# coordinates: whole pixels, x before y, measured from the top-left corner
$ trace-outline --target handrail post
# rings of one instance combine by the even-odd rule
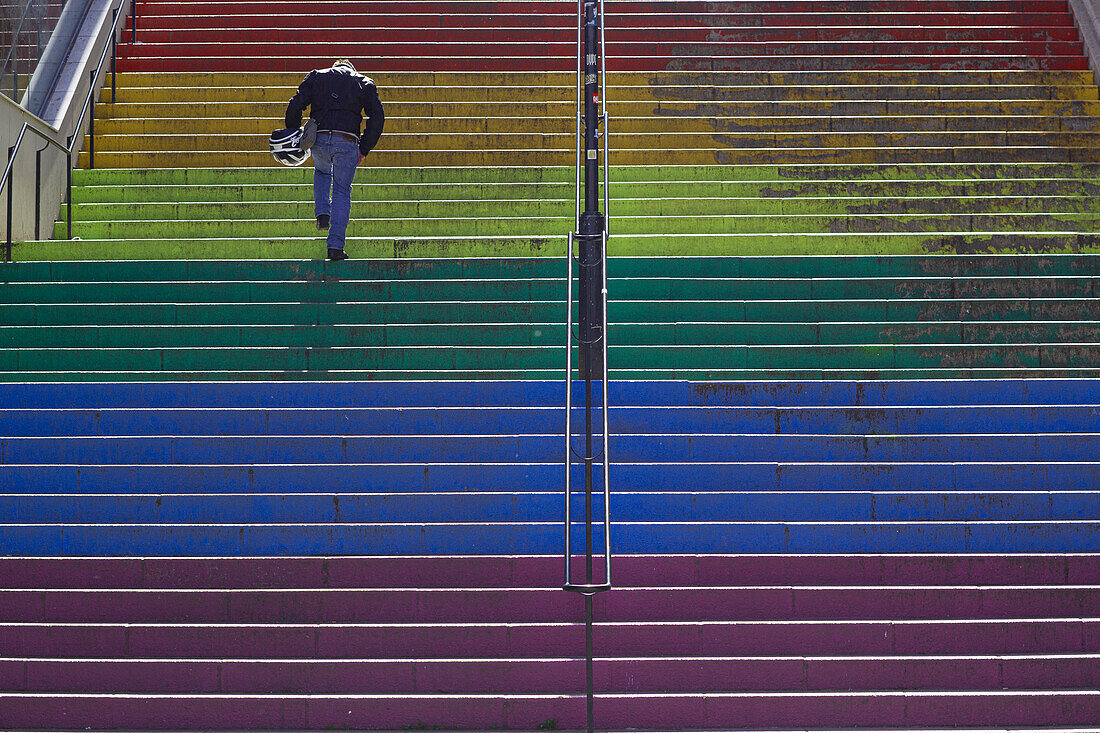
[[[12,256],[13,228],[13,192],[14,186],[10,177],[7,183],[6,235],[5,254],[5,262],[11,262]],[[8,148],[8,166],[10,170],[14,171],[14,158],[16,151],[16,146],[14,145]]]
[[[132,0],[131,7],[131,43],[136,43],[137,21],[138,9],[137,0]]]
[[[95,169],[95,138],[94,125],[95,115],[94,111],[95,103],[95,94],[96,70],[92,70],[90,78],[90,105],[88,109],[89,113],[89,169]],[[79,134],[79,129],[75,134]]]
[[[117,86],[116,73],[117,51],[117,45],[116,32],[118,15],[121,9],[121,5],[113,11],[113,17],[111,37],[110,41],[112,49],[111,56],[111,99],[112,105],[116,100]]]
[[[72,144],[75,136],[71,136],[68,141],[67,163],[66,167],[67,179],[67,193],[66,197],[67,217],[67,239],[72,240],[73,236],[73,212],[72,189],[72,171],[73,167],[72,160]]]
[[[48,149],[48,145],[36,151],[35,184],[35,224],[34,228],[35,234],[35,240],[40,240],[41,206],[41,157],[43,152]]]

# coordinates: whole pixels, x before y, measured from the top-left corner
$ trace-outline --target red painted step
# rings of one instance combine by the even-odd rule
[[[695,44],[716,49],[724,45],[754,53],[781,53],[787,44],[797,52],[814,50],[824,55],[857,53],[865,49],[913,53],[926,51],[933,53],[942,48],[951,53],[965,53],[957,49],[992,51],[1001,48],[1020,48],[1021,52],[1042,55],[1065,55],[1082,50],[1074,27],[1060,29],[1042,28],[1015,30],[981,28],[963,29],[896,27],[870,28],[737,28],[714,27],[710,28],[647,28],[607,29],[608,46],[630,49],[633,43],[664,48],[669,44]],[[566,42],[575,50],[574,29],[567,27],[403,27],[381,27],[370,25],[354,25],[341,28],[337,36],[340,43],[362,43],[377,47],[400,43],[414,49],[427,44],[559,44],[558,53],[563,53]],[[142,44],[197,44],[218,43],[313,44],[333,42],[334,30],[323,27],[297,28],[216,28],[142,29],[137,38]]]
[[[873,14],[829,13],[825,14],[786,14],[714,13],[686,15],[680,13],[661,15],[651,13],[617,14],[608,15],[606,20],[608,32],[621,32],[626,29],[669,28],[741,28],[763,33],[787,28],[808,30],[909,28],[915,30],[957,31],[984,30],[1011,35],[1059,32],[1077,34],[1072,15],[1068,13],[1042,14],[929,13]],[[553,28],[576,30],[575,8],[565,13],[446,13],[386,14],[326,13],[311,19],[310,27],[332,29],[359,28]],[[262,14],[234,14],[194,16],[183,15],[139,16],[138,26],[142,33],[148,30],[165,30],[238,29],[250,31],[268,28],[297,28],[299,16],[270,12]],[[128,19],[127,28],[133,28]]]
[[[880,13],[901,14],[909,13],[1062,14],[1069,12],[1067,0],[838,0],[628,0],[608,0],[605,4],[606,14],[666,14],[697,15],[713,13],[778,14]],[[432,14],[436,15],[477,13],[496,14],[522,13],[575,15],[576,3],[569,0],[540,0],[503,2],[499,0],[347,0],[339,3],[339,12],[372,15]],[[268,14],[303,15],[322,14],[336,9],[330,0],[303,0],[290,9],[257,0],[184,0],[178,3],[167,0],[141,0],[138,18],[165,14],[170,15],[213,16],[224,14]]]
[[[462,57],[488,56],[495,58],[546,56],[565,59],[576,52],[576,43],[565,39],[559,42],[538,42],[539,32],[532,32],[535,43],[518,34],[491,43],[459,40],[403,42],[390,40],[350,40],[337,42],[316,40],[307,31],[299,31],[273,40],[227,41],[216,35],[184,43],[145,43],[120,45],[126,55],[192,58],[198,51],[210,56],[237,58],[291,58],[306,55],[350,56],[363,53],[366,43],[371,54],[380,58]],[[981,43],[881,41],[825,42],[745,42],[712,40],[700,41],[621,41],[608,38],[607,45],[608,61],[647,56],[671,59],[688,59],[696,57],[782,57],[795,56],[829,58],[851,56],[909,57],[912,62],[940,57],[993,56],[1042,58],[1081,55],[1082,43],[1057,42],[997,41]]]
[[[943,56],[923,59],[904,56],[853,56],[843,57],[797,56],[699,57],[670,60],[666,57],[642,56],[609,60],[608,71],[655,72],[669,70],[692,71],[833,71],[874,69],[903,71],[918,70],[961,70],[984,71],[1007,70],[1087,70],[1087,60],[1081,56],[1056,56],[1043,58],[987,56]],[[364,73],[399,72],[456,71],[500,72],[505,71],[575,71],[575,63],[570,58],[526,55],[508,57],[506,61],[484,56],[429,56],[398,58],[357,55],[363,49],[359,47],[349,57]],[[249,72],[284,71],[304,74],[313,69],[325,67],[341,54],[299,56],[291,58],[183,56],[142,56],[118,59],[118,70],[126,72],[189,72],[234,71]]]

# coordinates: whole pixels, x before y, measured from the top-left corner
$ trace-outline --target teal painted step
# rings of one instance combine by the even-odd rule
[[[335,279],[331,281],[200,281],[146,282],[139,289],[126,282],[8,283],[4,288],[8,303],[95,303],[282,302],[301,303],[324,302],[387,302],[518,301],[559,300],[564,303],[567,288],[564,276],[556,279],[501,279],[359,280]],[[613,278],[608,281],[608,300],[827,300],[963,298],[1088,298],[1100,296],[1100,277],[1079,276],[1025,277],[922,278],[845,278],[841,279],[769,278]]]
[[[559,322],[520,322],[472,324],[321,325],[133,326],[102,326],[92,329],[82,326],[44,327],[0,326],[0,348],[87,348],[318,347],[412,346],[442,344],[458,346],[562,345],[565,340],[565,325]],[[1080,344],[1100,344],[1100,321],[1004,324],[994,327],[981,323],[834,324],[732,323],[616,323],[612,331],[616,345],[723,345],[727,344],[792,345],[926,344],[931,345]]]
[[[241,382],[268,381],[341,382],[426,380],[480,382],[507,380],[550,380],[563,378],[563,369],[531,370],[397,370],[353,369],[333,371],[313,371],[267,369],[235,371],[149,371],[115,370],[103,371],[59,370],[48,372],[0,371],[0,382],[34,383],[83,382],[143,383],[156,382]],[[957,368],[892,369],[850,369],[838,368],[816,369],[625,369],[612,372],[612,380],[659,380],[709,382],[757,382],[863,380],[952,380],[1052,378],[1067,379],[1100,379],[1100,368],[961,367]]]
[[[563,370],[565,361],[564,346],[485,346],[420,345],[387,347],[255,347],[246,349],[226,347],[178,348],[58,349],[40,348],[0,349],[0,372],[134,371],[321,371],[344,370],[367,371],[454,371],[457,379],[462,372]],[[756,345],[610,346],[609,367],[613,370],[658,370],[664,372],[698,370],[874,370],[947,368],[1040,369],[1100,369],[1100,344],[1041,343],[1021,345],[866,344],[862,345]]]
[[[990,334],[994,340],[1003,329],[1005,333],[1021,332],[1037,321],[1035,328],[1058,327],[1088,327],[1096,319],[1097,303],[1095,298],[957,299],[830,301],[611,301],[608,316],[613,324],[691,322],[771,324],[780,323],[877,323],[886,328],[933,328],[933,324],[971,334]],[[0,322],[14,326],[82,326],[143,325],[154,326],[271,325],[468,324],[497,323],[563,323],[565,303],[556,300],[506,303],[454,302],[430,306],[420,303],[295,303],[86,304],[82,303],[0,305]]]
[[[190,260],[35,262],[0,264],[0,282],[39,281],[87,281],[246,280],[322,280],[329,274],[345,279],[397,279],[534,277],[539,278],[565,277],[564,252],[557,258],[519,258],[359,260],[336,263],[309,260],[201,261]],[[609,277],[771,277],[775,278],[981,276],[1025,275],[1060,276],[1100,274],[1100,255],[1068,254],[1003,254],[966,256],[952,255],[906,256],[712,257],[701,256],[670,259],[655,257],[619,257],[609,260]]]

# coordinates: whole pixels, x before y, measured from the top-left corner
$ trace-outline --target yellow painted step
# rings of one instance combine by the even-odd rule
[[[645,86],[678,84],[692,86],[707,84],[765,86],[848,85],[857,84],[896,85],[958,84],[1003,86],[1017,84],[1053,86],[1096,86],[1092,72],[1071,70],[1045,71],[1021,70],[989,71],[957,71],[858,70],[830,72],[737,71],[723,72],[700,71],[614,72],[608,74],[608,86]],[[372,73],[368,68],[360,70],[375,80],[379,87],[438,86],[521,86],[526,84],[569,87],[576,86],[575,72],[411,72]],[[225,86],[246,87],[297,86],[305,75],[291,72],[191,72],[171,73],[149,72],[124,72],[117,75],[119,86],[190,87],[199,86],[218,87]]]
[[[190,103],[181,101],[172,103],[128,104],[122,103],[114,104],[107,103],[96,105],[95,112],[97,119],[127,119],[140,118],[152,120],[190,118],[264,118],[278,121],[283,119],[286,109],[286,101],[245,105],[236,105],[216,103]],[[573,117],[576,108],[574,102],[562,102],[544,104],[510,103],[477,104],[463,103],[429,104],[385,104],[387,117],[437,117],[500,116]],[[642,108],[647,114],[655,108],[653,103],[648,103]]]
[[[690,85],[617,85],[609,82],[605,95],[609,101],[642,101],[663,100],[693,102],[808,102],[937,100],[941,103],[993,102],[1010,103],[1030,101],[1052,103],[1097,99],[1098,94],[1096,85],[1070,87],[973,85],[969,86],[901,86],[879,85],[847,86],[729,86],[709,84]],[[534,102],[575,101],[576,89],[569,84],[540,84],[533,81],[524,85],[404,85],[379,89],[385,104],[417,102]],[[266,103],[286,103],[295,92],[295,86],[265,86],[222,84],[215,86],[137,86],[119,85],[113,92],[109,85],[102,90],[98,101],[143,104],[180,102],[261,104]]]
[[[980,117],[976,116],[820,116],[786,117],[760,116],[730,117],[690,116],[646,116],[624,117],[612,116],[614,132],[618,134],[668,133],[719,134],[730,132],[815,132],[820,133],[869,130],[890,131],[914,130],[943,132],[957,130],[1022,131],[1100,130],[1100,115],[1091,117],[1027,116]],[[573,118],[563,115],[530,114],[513,117],[410,117],[386,116],[385,136],[432,134],[437,135],[570,133],[574,128]],[[97,139],[124,138],[128,136],[221,136],[266,135],[284,124],[279,118],[215,118],[141,119],[102,119],[96,126]]]
[[[807,163],[856,165],[865,164],[1002,163],[1100,163],[1100,148],[1022,147],[954,147],[840,148],[676,149],[616,149],[611,158],[612,166],[692,165],[790,165]],[[497,150],[401,150],[384,147],[371,153],[364,165],[368,170],[371,166],[422,169],[437,167],[527,167],[570,166],[576,162],[573,149]],[[277,167],[265,148],[228,151],[109,152],[96,154],[96,168],[232,168]],[[88,152],[80,154],[79,167],[88,168]],[[369,173],[361,173],[364,181],[369,180]]]
[[[690,131],[623,133],[611,128],[611,150],[632,149],[679,149],[840,148],[1048,146],[1074,148],[1100,147],[1100,136],[1090,132],[1008,132],[982,131],[847,133],[784,132],[780,133],[764,132]],[[392,132],[383,136],[378,148],[430,151],[473,151],[503,149],[532,150],[573,150],[576,138],[567,123],[559,130],[540,133],[478,132],[442,132],[425,134]],[[96,148],[100,151],[236,151],[267,146],[267,135],[262,133],[251,135],[214,135],[192,134],[164,135],[96,135]]]

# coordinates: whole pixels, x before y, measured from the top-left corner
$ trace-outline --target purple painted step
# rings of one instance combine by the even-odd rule
[[[26,590],[0,590],[0,621],[80,622],[84,621],[268,623],[494,622],[581,621],[584,613],[576,598],[557,589],[473,589],[469,590],[349,589],[129,591],[125,590]],[[646,620],[931,619],[1075,617],[1100,617],[1100,587],[855,587],[797,588],[788,587],[619,589],[596,599],[595,612],[601,620]]]
[[[186,728],[300,729],[349,728],[395,729],[419,725],[453,729],[533,729],[553,718],[561,728],[581,728],[584,723],[583,697],[542,695],[349,696],[32,696],[0,694],[0,727],[137,727],[159,730]],[[846,727],[857,721],[863,726],[899,727],[946,726],[990,727],[1005,726],[1091,725],[1100,719],[1100,692],[1057,692],[1040,696],[1017,693],[834,693],[670,695],[640,696],[630,693],[597,697],[596,716],[608,728],[630,728],[645,720],[646,728],[677,729],[704,728]]]
[[[392,693],[413,692],[522,693],[573,692],[584,687],[584,668],[575,657],[527,660],[289,661],[198,661],[192,660],[144,661],[0,660],[1,689],[12,691],[160,692],[223,693]],[[1100,688],[1100,655],[1052,658],[945,657],[839,658],[790,657],[738,658],[598,659],[595,663],[595,683],[599,692],[631,691],[648,692],[693,691],[964,690],[1082,688]]]
[[[0,588],[215,588],[526,587],[556,587],[563,575],[561,558],[546,556],[427,557],[249,558],[214,560],[203,558],[0,558]],[[1100,559],[1094,556],[1068,555],[852,555],[652,556],[618,556],[613,567],[617,587],[749,585],[1057,585],[1100,584]]]
[[[583,624],[554,624],[400,625],[202,625],[78,624],[64,625],[32,624],[0,624],[0,657],[120,658],[220,658],[345,659],[353,649],[355,656],[365,658],[535,658],[573,656],[583,649]],[[828,655],[832,656],[1054,654],[1100,653],[1100,620],[1022,620],[974,621],[877,621],[785,622],[719,621],[707,622],[597,623],[593,637],[602,657]]]
[[[554,588],[563,570],[558,558],[532,557],[0,560],[0,727],[141,729],[411,727],[532,729],[552,718],[561,729],[584,725],[581,600]],[[619,558],[616,591],[596,598],[597,715],[602,727],[705,728],[995,727],[1084,725],[1096,719],[1100,684],[1100,556],[920,556],[640,556]]]

